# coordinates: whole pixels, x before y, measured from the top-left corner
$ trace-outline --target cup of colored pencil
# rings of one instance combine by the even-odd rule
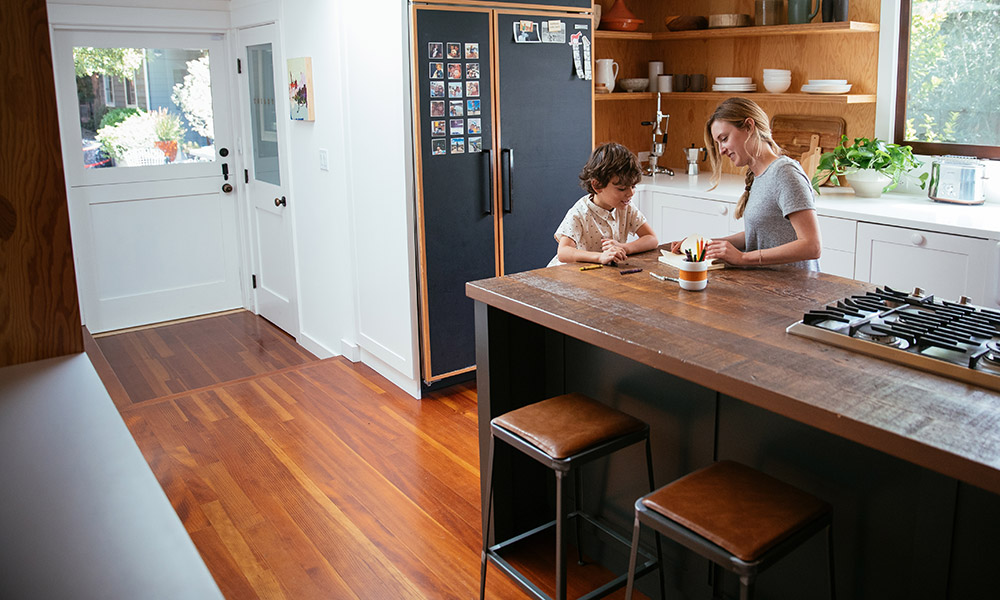
[[[706,241],[704,238],[698,238],[693,248],[687,248],[684,250],[685,260],[681,262],[679,270],[679,284],[682,289],[693,291],[699,291],[707,288],[708,263],[705,259]]]

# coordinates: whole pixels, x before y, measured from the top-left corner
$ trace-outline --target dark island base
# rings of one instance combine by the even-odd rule
[[[658,487],[717,459],[737,460],[822,497],[833,505],[837,586],[839,598],[929,600],[996,597],[993,568],[1000,560],[1000,496],[708,389],[477,302],[476,319],[481,462],[485,458],[489,419],[507,411],[564,392],[582,392],[648,422],[652,429],[653,460]],[[553,481],[547,470],[499,444],[494,525],[499,536],[506,536],[551,519],[554,509]],[[630,532],[634,499],[645,492],[640,445],[585,467],[583,508]],[[827,598],[825,543],[820,535],[760,577],[757,598]],[[667,542],[665,549],[668,587],[694,598],[710,598],[708,562]],[[626,558],[616,546],[604,547],[585,534],[586,553],[610,568],[625,570]],[[646,576],[639,589],[655,598],[655,576]],[[727,579],[726,592],[735,596],[736,581]],[[652,535],[646,535],[643,543],[652,548]]]

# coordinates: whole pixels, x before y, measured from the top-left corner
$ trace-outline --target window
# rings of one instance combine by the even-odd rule
[[[115,102],[114,87],[112,78],[106,75],[102,76],[104,92],[104,101],[106,106],[114,106]]]
[[[74,67],[78,76],[78,87],[88,77],[101,76],[104,87],[104,99],[87,99],[86,94],[79,93],[82,148],[84,168],[131,167],[215,161],[213,110],[209,53],[205,48],[99,48],[74,46]],[[124,102],[115,102],[115,82],[121,82],[118,92]]]
[[[1000,158],[1000,112],[997,108],[997,100],[1000,96],[1000,78],[997,74],[1000,56],[1000,0],[901,0],[900,47],[896,107],[895,142],[913,146],[915,152],[928,155],[945,154],[973,155],[982,158]]]

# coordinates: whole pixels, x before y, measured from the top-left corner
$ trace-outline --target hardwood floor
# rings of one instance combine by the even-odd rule
[[[481,536],[476,397],[474,383],[456,385],[415,401],[365,365],[340,358],[310,361],[302,349],[292,352],[283,344],[262,343],[259,352],[247,338],[241,351],[228,339],[200,346],[178,331],[158,332],[154,329],[133,340],[100,339],[95,346],[114,349],[101,373],[106,384],[118,374],[122,390],[138,397],[115,402],[145,457],[227,599],[278,598],[303,599],[320,598],[477,598]],[[573,598],[611,577],[596,566],[578,567],[571,561],[570,591]],[[551,545],[525,549],[519,565],[551,578]],[[507,577],[490,567],[486,596],[493,598],[526,598]],[[233,335],[232,323],[205,323],[194,334]],[[243,376],[229,382],[207,383],[209,377],[223,378],[268,364],[277,370]],[[234,366],[233,353],[253,365]],[[249,339],[256,335],[262,323],[250,327]],[[198,360],[179,357],[192,349]],[[551,594],[551,582],[539,582]],[[139,356],[122,358],[134,350]]]

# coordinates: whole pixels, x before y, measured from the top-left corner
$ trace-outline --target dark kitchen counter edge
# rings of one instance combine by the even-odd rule
[[[564,314],[557,300],[544,306],[526,300],[529,292],[537,294],[539,289],[530,285],[540,271],[469,282],[466,286],[467,297],[487,305],[626,357],[646,365],[794,420],[993,492],[1000,495],[1000,431],[987,438],[964,422],[965,415],[955,415],[955,421],[947,422],[939,415],[927,418],[944,427],[933,427],[933,431],[950,430],[950,435],[932,435],[921,429],[914,431],[894,430],[891,424],[875,422],[828,405],[822,398],[805,393],[789,393],[750,377],[734,375],[685,359],[681,352],[673,353],[669,344],[654,348],[636,342],[624,331],[605,330]],[[929,394],[946,394],[952,401],[984,394],[996,398],[995,423],[1000,421],[1000,394],[784,333],[789,349],[829,354],[831,360],[840,360],[890,373],[890,377],[907,381],[907,385],[925,386]],[[872,285],[823,274],[812,274],[842,288],[841,295],[820,300],[814,307],[860,291],[859,285],[866,289],[875,289]],[[752,278],[767,275],[767,271],[727,269],[712,273],[714,279],[725,279],[752,285]],[[655,262],[655,255],[648,253],[637,260],[641,266],[667,274],[677,274],[671,267]],[[802,306],[788,308],[787,325],[801,318]],[[893,405],[891,390],[884,396],[876,395],[872,401]],[[574,265],[557,268],[576,275],[585,276]],[[977,439],[978,454],[961,443]],[[754,344],[764,344],[747,334],[744,338],[752,351]],[[652,279],[644,272],[644,279],[625,280],[632,284]],[[913,407],[900,405],[899,410],[910,411]],[[818,376],[799,372],[804,379]],[[595,313],[603,313],[595,299]],[[861,389],[844,392],[867,393]],[[603,269],[609,273],[618,273],[612,269]]]

